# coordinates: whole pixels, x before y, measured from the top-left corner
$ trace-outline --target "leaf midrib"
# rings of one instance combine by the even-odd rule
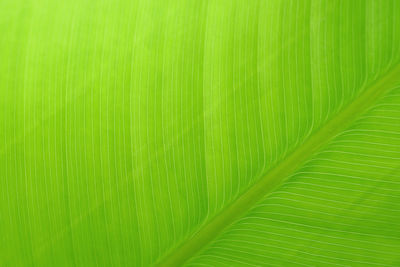
[[[388,90],[394,87],[400,80],[400,64],[398,64],[378,79],[368,85],[364,91],[353,101],[338,113],[322,127],[297,148],[281,162],[271,169],[246,191],[221,212],[212,219],[187,240],[165,257],[158,262],[157,266],[180,266],[197,253],[217,236],[221,232],[254,206],[257,202],[270,193],[282,183],[286,178],[300,167],[311,156],[320,149],[358,117],[375,103]]]

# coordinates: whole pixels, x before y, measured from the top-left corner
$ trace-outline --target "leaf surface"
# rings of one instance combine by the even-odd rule
[[[0,266],[150,266],[154,265],[221,266],[396,266],[400,264],[400,36],[400,4],[394,0],[372,1],[291,1],[273,0],[245,1],[139,0],[95,1],[5,0],[0,3],[0,213]]]

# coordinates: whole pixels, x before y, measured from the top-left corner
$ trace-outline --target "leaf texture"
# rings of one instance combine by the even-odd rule
[[[0,266],[151,266],[155,265],[220,266],[400,266],[400,74],[400,2],[393,0],[342,1],[226,0],[193,1],[189,0],[107,0],[99,1],[5,0],[0,2]],[[263,180],[278,183],[271,189],[260,186],[260,194],[250,197],[249,204],[221,223],[210,236],[201,234]],[[187,253],[182,251],[197,235],[203,240]],[[283,171],[271,176],[278,165]],[[322,136],[322,129],[332,129]]]

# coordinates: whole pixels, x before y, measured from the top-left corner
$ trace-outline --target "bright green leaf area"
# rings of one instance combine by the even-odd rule
[[[304,266],[400,266],[400,1],[390,0],[128,0],[1,0],[0,5],[0,266]]]

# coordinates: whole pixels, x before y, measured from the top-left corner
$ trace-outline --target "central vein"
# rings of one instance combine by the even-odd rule
[[[222,231],[255,205],[260,200],[271,192],[296,170],[317,151],[343,130],[361,114],[374,104],[378,98],[382,96],[386,91],[394,87],[400,80],[400,65],[398,65],[382,77],[369,85],[360,96],[359,96],[326,124],[310,137],[301,145],[276,166],[269,171],[264,175],[252,186],[220,213],[211,220],[196,233],[158,263],[158,266],[179,266],[189,259],[215,238]]]

